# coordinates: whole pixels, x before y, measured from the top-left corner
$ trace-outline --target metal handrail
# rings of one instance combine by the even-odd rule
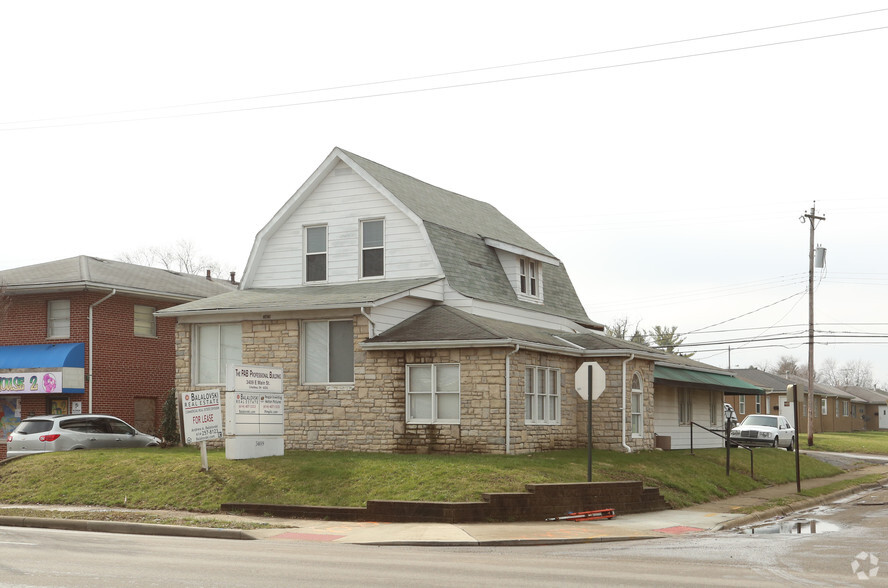
[[[752,448],[732,440],[727,436],[718,431],[702,425],[691,420],[690,439],[690,454],[694,455],[693,436],[693,432],[695,426],[705,430],[720,437],[726,441],[726,475],[730,477],[730,451],[732,445],[748,451],[750,456],[750,477],[754,480],[754,455]]]

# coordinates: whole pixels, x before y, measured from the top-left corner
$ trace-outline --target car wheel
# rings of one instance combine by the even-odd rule
[[[775,448],[779,447],[779,437],[775,437],[772,444],[772,447]]]
[[[791,452],[792,451],[794,450],[794,438],[793,436],[790,440],[789,444],[786,449]]]

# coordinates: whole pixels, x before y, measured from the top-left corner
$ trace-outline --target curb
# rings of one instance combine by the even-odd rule
[[[880,481],[850,487],[815,498],[810,498],[794,502],[792,504],[774,507],[761,511],[742,516],[719,524],[712,528],[711,531],[723,531],[745,526],[780,516],[786,516],[804,510],[826,504],[838,499],[855,494],[862,491],[884,487]]]
[[[143,523],[46,518],[40,517],[30,517],[0,516],[0,526],[55,529],[60,530],[85,531],[109,533],[189,537],[242,540],[251,540],[255,539],[243,530],[214,528],[180,526]]]

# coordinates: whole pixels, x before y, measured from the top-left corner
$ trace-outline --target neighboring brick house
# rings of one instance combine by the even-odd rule
[[[159,311],[158,316],[178,318],[176,389],[181,392],[225,386],[227,365],[268,365],[284,369],[285,448],[360,451],[520,453],[584,446],[586,439],[586,404],[574,390],[574,373],[583,362],[595,360],[606,370],[606,390],[593,404],[593,442],[597,448],[625,450],[654,449],[656,433],[674,437],[673,448],[685,445],[695,413],[707,424],[722,427],[724,390],[758,390],[717,368],[602,335],[603,326],[587,317],[561,260],[490,205],[447,191],[337,148],[257,235],[239,290]],[[720,446],[721,439],[700,434],[694,444]]]
[[[796,384],[799,403],[799,420],[797,428],[800,433],[807,433],[808,427],[807,409],[808,403],[807,378],[791,375],[783,377],[753,368],[734,370],[737,377],[764,390],[765,396],[743,395],[728,395],[725,401],[732,404],[740,421],[747,414],[771,414],[785,416],[792,424],[794,421],[794,409],[791,395],[787,391],[787,385]],[[868,401],[846,390],[815,382],[814,387],[814,398],[813,425],[814,433],[827,432],[847,432],[867,429],[866,418]]]
[[[845,386],[841,389],[861,399],[863,405],[857,408],[863,412],[862,417],[865,430],[871,430],[888,429],[888,395],[879,391],[865,388],[858,386]]]
[[[175,359],[175,320],[154,318],[154,311],[237,288],[234,283],[86,256],[77,257],[0,271],[0,415],[3,427],[1,451],[4,457],[7,432],[23,417],[51,413],[91,412],[115,415],[146,432],[157,432],[164,396],[174,387]]]

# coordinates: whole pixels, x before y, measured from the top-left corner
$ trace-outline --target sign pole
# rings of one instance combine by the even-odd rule
[[[209,470],[207,452],[206,441],[200,441],[200,451],[202,467],[201,470],[205,472]]]

